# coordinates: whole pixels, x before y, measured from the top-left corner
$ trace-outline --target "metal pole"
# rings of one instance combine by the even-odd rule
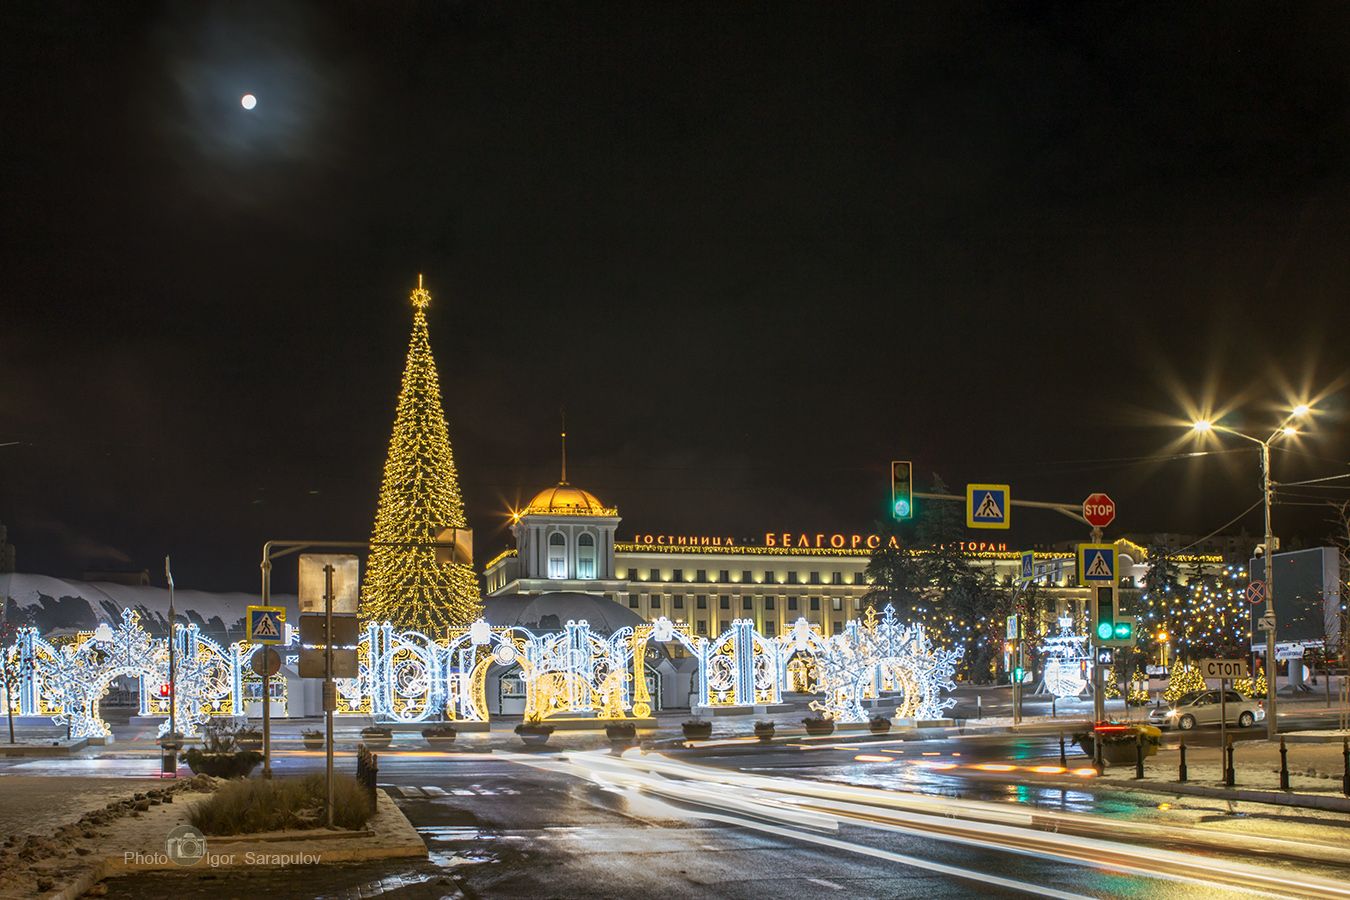
[[[1094,719],[1097,723],[1106,719],[1105,710],[1104,685],[1101,666],[1094,653],[1093,668]],[[1079,572],[1078,578],[1081,585],[1087,588],[1088,593],[1084,603],[1093,604],[1092,589],[1084,579],[1084,573]],[[1092,531],[1092,543],[1102,543],[1102,538],[1101,528],[1093,526]],[[1095,633],[1090,636],[1090,644],[1100,650]],[[1089,609],[1088,614],[1089,629],[1091,632],[1091,623],[1092,615]]]
[[[1221,748],[1227,746],[1226,697],[1227,678],[1220,678],[1221,728],[1220,739],[1220,744]],[[1221,763],[1222,761],[1222,751],[1221,753]]]
[[[1267,633],[1266,648],[1267,704],[1267,739],[1273,741],[1278,733],[1276,685],[1277,678],[1275,613],[1274,604],[1274,542],[1271,513],[1272,492],[1271,487],[1269,441],[1261,442],[1261,463],[1263,483],[1264,517],[1265,526],[1264,545],[1266,585],[1266,615],[1272,626]]]
[[[266,663],[263,667],[262,695],[263,703],[263,779],[270,779],[272,775],[270,752],[270,668]],[[271,563],[270,559],[271,543],[264,544],[261,566],[261,602],[263,606],[270,605],[270,585]],[[264,663],[270,662],[267,649],[264,645]]]
[[[169,658],[168,662],[169,670],[169,738],[171,742],[176,742],[177,738],[176,719],[176,670],[175,625],[176,614],[174,599],[174,584],[170,564],[170,557],[166,554],[165,561],[165,571],[168,588],[169,610]]]
[[[326,823],[328,828],[333,828],[334,785],[333,780],[334,751],[333,738],[334,711],[330,698],[333,691],[332,668],[333,654],[332,645],[333,567],[325,564],[325,679],[324,686],[326,730]]]

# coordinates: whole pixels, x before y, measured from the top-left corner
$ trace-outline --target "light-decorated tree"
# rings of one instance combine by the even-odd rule
[[[1164,693],[1164,700],[1170,703],[1174,702],[1182,696],[1193,691],[1205,690],[1207,686],[1198,669],[1179,662],[1173,665],[1170,675],[1169,683]]]
[[[467,527],[443,409],[437,371],[431,350],[425,311],[432,298],[420,281],[410,298],[414,308],[413,326],[373,531],[372,548],[362,589],[361,612],[363,620],[388,621],[401,629],[414,629],[435,637],[451,626],[469,624],[481,614],[482,604],[478,582],[470,564],[439,562],[434,544],[443,529]]]

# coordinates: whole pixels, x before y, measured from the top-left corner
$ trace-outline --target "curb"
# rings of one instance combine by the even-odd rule
[[[1097,784],[1146,790],[1156,793],[1181,794],[1327,811],[1350,813],[1350,799],[1325,795],[1305,794],[1288,792],[1215,787],[1182,783],[1164,783],[1109,779],[1094,779],[1092,783]]]

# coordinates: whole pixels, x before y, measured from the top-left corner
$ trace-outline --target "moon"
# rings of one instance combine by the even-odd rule
[[[241,99],[241,106],[246,110],[253,110],[257,104],[257,99],[252,93],[245,93]]]

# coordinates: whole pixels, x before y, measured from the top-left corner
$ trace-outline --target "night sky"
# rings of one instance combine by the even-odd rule
[[[421,271],[434,297],[428,321],[480,564],[508,542],[504,511],[557,479],[559,410],[566,407],[571,480],[621,508],[621,539],[637,531],[762,537],[764,531],[866,531],[886,512],[888,459],[913,459],[920,480],[1012,482],[1014,497],[1074,502],[1108,489],[1121,507],[1114,531],[1213,531],[1259,498],[1256,455],[1234,438],[1227,453],[1176,461],[1188,410],[1233,407],[1224,422],[1269,433],[1284,403],[1318,397],[1315,431],[1275,457],[1276,476],[1288,480],[1347,472],[1350,263],[1350,5],[1328,4],[933,4],[647,3],[6,4],[0,34],[4,123],[0,253],[0,441],[0,495],[21,570],[76,577],[91,567],[160,568],[170,552],[180,587],[252,589],[264,539],[368,537],[412,318],[407,296]],[[1085,536],[1054,513],[1023,514],[1007,540],[1014,544]],[[1323,507],[1277,506],[1277,531],[1313,539],[1323,532]]]

